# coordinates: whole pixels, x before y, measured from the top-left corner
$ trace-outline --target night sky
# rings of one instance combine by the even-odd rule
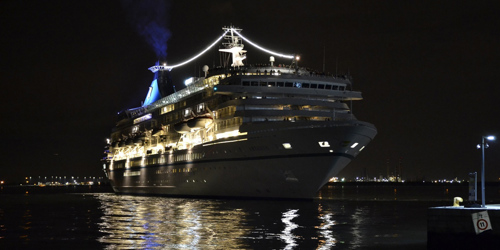
[[[222,26],[233,25],[243,29],[243,35],[260,45],[287,54],[300,53],[300,65],[321,70],[325,54],[325,72],[351,73],[355,89],[361,91],[365,100],[354,102],[353,111],[359,120],[374,123],[378,129],[378,135],[340,175],[351,178],[366,172],[369,177],[385,175],[401,163],[404,179],[411,180],[445,178],[465,179],[470,171],[480,173],[481,151],[475,148],[483,135],[500,135],[500,22],[498,1],[193,1],[177,1],[154,8],[127,1],[0,1],[1,45],[0,99],[2,104],[0,180],[21,181],[24,176],[103,176],[101,160],[105,141],[116,121],[116,113],[123,109],[139,106],[144,99],[154,74],[146,69],[158,60],[158,52],[148,42],[151,37],[140,25],[141,15],[160,17],[167,42],[166,59],[171,64],[183,61],[198,53],[222,34]],[[199,74],[201,65],[219,65],[219,55],[215,48],[198,60],[172,72],[179,88],[183,79]],[[492,142],[486,152],[487,181],[500,180],[500,141]],[[266,63],[269,56],[246,43],[248,63]],[[290,63],[279,59],[277,63]]]

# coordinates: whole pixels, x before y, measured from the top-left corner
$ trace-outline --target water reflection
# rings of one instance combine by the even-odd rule
[[[318,209],[319,215],[319,219],[321,219],[321,224],[316,228],[318,228],[320,233],[323,238],[319,240],[319,245],[317,249],[323,250],[327,249],[331,249],[335,245],[336,241],[335,237],[333,237],[333,226],[337,225],[336,221],[332,219],[333,215],[332,213],[325,213],[321,204],[319,204]]]
[[[174,199],[170,198],[123,196],[104,194],[96,196],[100,201],[104,215],[100,224],[101,232],[106,233],[98,240],[110,249],[118,248],[123,249],[148,249],[163,248],[186,249],[199,249],[216,248],[233,249],[242,248],[241,242],[235,239],[241,238],[247,229],[241,222],[245,215],[243,211],[238,209],[229,211],[220,208],[220,201],[209,200]]]
[[[363,237],[365,232],[362,231],[366,219],[369,219],[367,215],[366,214],[366,209],[362,207],[357,207],[352,215],[352,235],[353,235],[351,243],[353,244],[353,248],[358,248],[356,247],[362,245],[362,241],[364,237]]]
[[[106,249],[323,249],[351,249],[378,246],[383,246],[387,243],[394,244],[404,237],[413,237],[416,233],[393,219],[407,213],[412,217],[412,212],[402,202],[341,202],[329,200],[301,201],[216,200],[123,196],[111,194],[96,194],[103,214],[99,224],[101,235],[98,240]],[[405,209],[394,209],[391,204],[402,204]],[[424,221],[422,229],[425,233],[425,219],[414,217],[413,220]],[[405,234],[394,234],[394,230],[404,229]],[[417,222],[409,220],[408,225]]]
[[[325,249],[340,248],[337,241],[357,243],[362,234],[358,227],[364,216],[357,210],[344,211],[335,204],[322,203],[310,201],[303,202],[267,201],[204,200],[175,198],[124,196],[109,194],[99,194],[95,197],[100,201],[103,214],[99,227],[102,235],[98,240],[108,249],[248,249],[262,248],[285,249]],[[345,218],[355,221],[340,223],[336,222]]]
[[[297,224],[291,221],[298,216],[297,212],[300,211],[297,209],[292,209],[283,213],[283,216],[281,220],[285,225],[285,227],[280,237],[287,245],[284,249],[292,249],[297,245],[295,241],[296,236],[292,233],[293,230],[298,227],[298,224]]]

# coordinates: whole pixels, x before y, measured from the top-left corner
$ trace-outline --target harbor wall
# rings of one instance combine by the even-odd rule
[[[428,209],[427,224],[427,245],[428,249],[500,249],[500,205],[487,205],[486,208],[467,208],[462,206],[456,207],[433,207]],[[489,218],[489,225],[493,229],[481,231],[478,235],[476,232],[477,223],[473,219],[472,215],[483,211],[487,211]]]

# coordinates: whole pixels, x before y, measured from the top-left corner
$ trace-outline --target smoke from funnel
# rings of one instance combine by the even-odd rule
[[[139,1],[127,0],[122,0],[123,7],[128,16],[131,23],[136,29],[139,34],[146,39],[146,42],[153,48],[159,60],[165,60],[167,53],[167,42],[171,34],[168,28],[168,13],[170,6],[170,2],[162,0],[143,0]]]

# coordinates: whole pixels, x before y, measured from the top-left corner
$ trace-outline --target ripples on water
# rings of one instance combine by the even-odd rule
[[[82,248],[89,249],[271,249],[402,249],[426,249],[426,211],[429,206],[451,205],[451,199],[457,190],[445,188],[426,199],[405,199],[416,195],[405,194],[408,190],[390,187],[352,188],[335,187],[323,189],[319,195],[324,198],[311,201],[198,199],[117,195],[109,193],[93,194],[0,194],[0,249],[52,247],[58,249]],[[431,192],[425,188],[413,193]],[[446,202],[440,199],[444,194]],[[379,193],[389,193],[382,197]],[[462,187],[457,193],[462,193]]]
[[[213,200],[178,199],[174,198],[122,196],[102,194],[95,197],[102,202],[101,208],[103,212],[102,221],[99,225],[101,232],[105,233],[98,241],[111,248],[125,248],[129,249],[144,248],[189,249],[243,249],[265,247],[283,249],[293,249],[298,246],[300,241],[304,241],[304,235],[295,234],[297,230],[311,230],[310,240],[318,245],[318,248],[334,246],[335,241],[330,232],[331,228],[335,223],[330,212],[317,211],[317,203],[301,201],[291,202]],[[314,208],[319,215],[316,219],[317,226],[298,224],[298,216],[308,216],[304,210]]]
[[[99,224],[100,231],[104,234],[97,240],[109,249],[276,249],[348,249],[384,246],[418,245],[425,247],[425,216],[426,206],[418,206],[413,208],[420,210],[420,217],[415,215],[411,205],[406,202],[399,202],[399,206],[384,202],[303,201],[213,200],[181,199],[176,198],[121,196],[106,194],[96,195],[101,204],[100,208],[104,213]],[[411,214],[410,221],[403,221]]]

